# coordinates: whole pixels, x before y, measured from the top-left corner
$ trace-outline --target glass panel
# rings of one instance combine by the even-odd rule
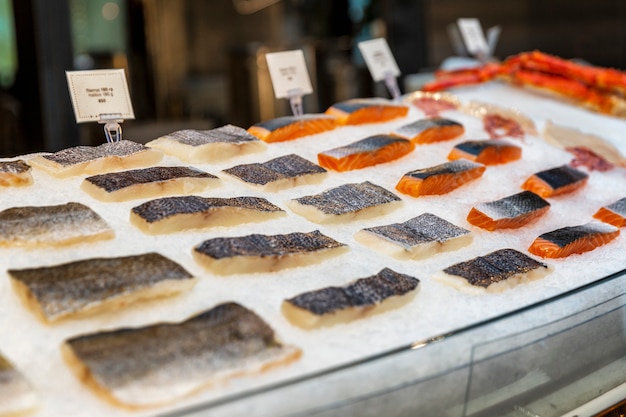
[[[15,31],[13,17],[13,12],[11,0],[0,0],[0,86],[5,87],[10,86],[13,82],[17,65],[15,38]]]

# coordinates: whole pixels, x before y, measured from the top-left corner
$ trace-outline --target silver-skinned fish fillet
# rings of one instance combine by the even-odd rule
[[[308,233],[297,232],[283,235],[264,235],[256,234],[240,237],[216,238],[205,241],[195,247],[192,253],[195,259],[213,272],[221,275],[239,273],[270,272],[293,267],[297,267],[317,263],[329,258],[342,254],[348,250],[348,246],[322,234],[318,230]]]
[[[38,247],[43,246],[62,246],[114,238],[114,232],[100,216],[88,207],[79,203],[71,202],[66,204],[50,206],[30,206],[10,208],[0,212],[0,246]]]
[[[37,393],[31,384],[4,356],[0,355],[0,416],[12,416],[23,415],[28,412],[31,411],[39,405],[39,401]]]
[[[163,155],[160,151],[151,149],[141,144],[131,141],[123,140],[119,142],[107,143],[94,147],[88,146],[79,146],[64,149],[55,153],[40,155],[28,161],[32,166],[43,170],[56,177],[63,178],[78,175],[91,175],[127,169],[149,166],[155,164],[161,160]]]
[[[171,233],[190,229],[223,226],[231,226],[249,222],[261,222],[284,216],[286,216],[286,212],[263,198],[255,197],[215,198],[195,196],[182,196],[180,197],[168,197],[149,201],[131,209],[130,222],[144,232],[150,234],[160,234]]]
[[[219,178],[213,175],[192,167],[174,166],[165,167],[159,166],[97,175],[85,178],[81,185],[81,189],[100,201],[115,202],[146,198],[161,197],[167,195],[186,195],[203,191],[208,187],[219,183]]]
[[[393,193],[368,181],[356,184],[346,184],[325,191],[320,194],[302,197],[292,200],[287,203],[291,210],[315,223],[335,223],[366,219],[387,214],[396,209],[402,204],[402,200]]]
[[[328,287],[300,294],[282,302],[282,313],[294,324],[307,329],[347,322],[363,317],[397,308],[411,301],[418,292],[419,280],[406,274],[398,273],[388,268],[384,268],[375,275],[360,279],[341,287]]]
[[[19,186],[31,185],[34,182],[31,174],[31,166],[22,160],[0,162],[0,187]]]
[[[44,322],[52,322],[65,318],[80,316],[106,311],[112,311],[141,300],[151,299],[173,295],[190,289],[197,280],[180,265],[157,253],[145,254],[114,258],[96,258],[82,260],[60,265],[8,271],[14,288],[26,305]]]
[[[326,177],[327,170],[295,154],[289,154],[261,163],[257,163],[238,165],[223,171],[228,174],[243,181],[246,185],[272,192],[296,186],[318,183]]]
[[[301,352],[298,348],[281,344],[277,339],[272,328],[253,312],[235,303],[224,303],[179,323],[160,323],[144,327],[122,329],[73,337],[63,344],[64,356],[82,381],[101,396],[119,406],[130,408],[137,408],[161,405],[173,402],[215,384],[219,384],[231,378],[257,374],[277,366],[286,364],[300,357]]]
[[[404,222],[362,229],[355,234],[355,239],[364,244],[377,250],[399,259],[423,259],[444,251],[456,250],[471,243],[474,238],[470,231],[455,225],[430,213],[425,213]]]
[[[168,134],[147,143],[147,147],[158,149],[167,154],[175,156],[184,161],[192,163],[203,163],[223,160],[241,154],[263,151],[266,146],[263,142],[243,129],[233,125],[227,125],[209,130],[200,130],[186,129]]]

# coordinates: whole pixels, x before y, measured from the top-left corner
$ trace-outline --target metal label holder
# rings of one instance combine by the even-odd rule
[[[292,112],[294,116],[299,116],[303,115],[303,111],[302,98],[303,96],[302,89],[298,88],[288,90],[287,98],[289,99],[290,104]]]
[[[100,114],[99,117],[98,123],[104,125],[104,132],[108,143],[114,143],[122,141],[122,129],[120,125],[124,120],[121,113],[113,113],[111,114]]]

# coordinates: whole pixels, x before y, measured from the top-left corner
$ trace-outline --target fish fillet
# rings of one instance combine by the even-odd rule
[[[99,395],[118,406],[133,409],[165,405],[189,396],[213,385],[223,384],[230,379],[245,376],[251,377],[278,366],[285,365],[299,358],[302,352],[296,347],[285,345],[278,341],[272,328],[260,317],[250,310],[235,303],[225,303],[177,323],[161,323],[135,328],[126,328],[77,336],[66,340],[62,348],[66,361],[75,372],[80,380]]]
[[[470,182],[482,176],[486,168],[481,164],[462,159],[460,159],[435,166],[417,170],[406,173],[400,180],[396,186],[397,190],[405,194],[415,197],[426,195],[436,195],[445,194]]]
[[[79,146],[64,149],[55,153],[38,156],[28,161],[32,166],[41,169],[58,178],[62,178],[79,175],[92,175],[127,169],[149,166],[157,163],[161,160],[163,155],[160,151],[148,148],[141,144],[125,140],[119,142],[107,143],[94,147],[88,146]]]
[[[141,169],[102,174],[85,178],[81,185],[81,189],[100,201],[111,202],[117,202],[175,194],[184,195],[202,191],[208,187],[220,182],[217,176],[189,167],[163,167],[159,166]]]
[[[309,265],[340,255],[348,251],[348,246],[322,234],[318,231],[307,233],[298,232],[282,235],[264,235],[256,234],[239,237],[217,238],[207,240],[196,246],[193,251],[194,258],[201,264],[215,273],[221,275],[240,273],[271,272],[288,268]]]
[[[357,280],[342,287],[328,287],[313,291],[303,293],[282,302],[282,312],[289,321],[298,326],[308,329],[348,322],[401,307],[412,300],[419,290],[419,280],[408,275],[396,272],[388,268],[384,268],[375,275]]]
[[[536,238],[528,249],[530,253],[546,258],[561,258],[569,256],[573,254],[579,254],[594,250],[598,247],[608,243],[619,236],[620,229],[608,224],[594,221],[583,225],[566,227],[554,230],[543,234]]]
[[[523,183],[522,188],[532,192],[544,198],[557,196],[573,192],[583,187],[587,183],[589,175],[584,172],[576,169],[568,165],[564,165],[559,167],[554,168],[535,173],[531,176]]]
[[[362,98],[358,99],[352,99],[333,104],[324,113],[337,118],[338,125],[355,125],[369,123],[377,123],[389,121],[398,118],[405,117],[408,113],[408,106],[394,103],[388,100],[376,98]]]
[[[31,166],[22,160],[16,160],[14,161],[0,162],[0,187],[21,186],[31,185],[34,182],[31,174]]]
[[[386,214],[398,208],[402,203],[401,199],[391,192],[382,187],[368,181],[357,184],[345,184],[325,191],[317,195],[305,196],[292,200],[287,203],[291,210],[315,223],[330,223],[345,222],[370,218]]]
[[[393,132],[400,136],[405,137],[416,144],[426,144],[450,140],[454,139],[464,134],[465,130],[463,125],[453,120],[439,117],[433,117],[418,120],[400,127]]]
[[[404,222],[362,229],[355,234],[355,239],[365,245],[399,259],[425,259],[440,252],[456,250],[471,243],[473,239],[471,232],[430,213],[425,213]]]
[[[158,149],[169,155],[174,156],[186,162],[193,163],[200,163],[215,162],[227,159],[237,155],[263,151],[267,147],[264,143],[244,129],[233,125],[226,125],[210,130],[202,130],[186,129],[170,133],[147,143],[147,147]]]
[[[474,225],[490,231],[507,228],[519,228],[538,218],[547,212],[551,204],[539,196],[529,191],[525,191],[495,201],[478,204],[471,209],[467,217],[468,222]]]
[[[526,255],[513,249],[501,249],[488,254],[458,263],[444,269],[442,273],[435,276],[436,279],[463,291],[476,294],[488,292],[492,293],[501,292],[512,288],[517,285],[542,278],[551,272],[553,268]]]
[[[0,354],[0,416],[14,416],[23,415],[33,410],[39,406],[39,401],[37,393],[31,384],[14,366],[10,361]]]
[[[92,258],[54,266],[7,271],[15,290],[30,310],[39,318],[45,322],[54,322],[62,319],[109,311],[113,311],[140,301],[173,295],[190,289],[195,283],[196,279],[180,265],[157,253],[111,258]]]
[[[293,140],[307,136],[325,132],[335,129],[337,125],[336,119],[331,116],[320,114],[305,114],[297,116],[285,116],[257,123],[248,128],[248,132],[265,142],[271,143],[276,142],[280,142]]]
[[[450,152],[448,156],[449,160],[465,159],[486,165],[492,165],[505,164],[513,161],[518,160],[522,157],[522,148],[518,146],[501,139],[493,139],[491,140],[478,140],[467,141],[457,144]]]
[[[189,229],[223,226],[230,226],[250,222],[262,222],[286,215],[285,211],[263,198],[255,197],[217,198],[207,198],[196,196],[181,196],[179,197],[168,197],[149,201],[131,209],[130,222],[144,232],[150,234],[161,234],[177,232]]]
[[[605,223],[607,223],[620,228],[626,226],[626,197],[619,200],[606,206],[601,207],[593,216],[595,218]]]
[[[10,208],[0,212],[0,246],[16,246],[27,247],[50,246],[62,246],[114,238],[114,232],[100,216],[88,207],[79,203],[71,202],[65,204],[50,206],[30,206]]]
[[[242,181],[247,185],[259,188],[265,191],[273,192],[296,186],[320,183],[326,176],[327,171],[323,168],[295,154],[291,154],[272,159],[263,163],[256,163],[239,165],[222,171]]]
[[[318,153],[318,162],[322,167],[341,172],[359,169],[396,160],[409,153],[414,150],[414,144],[410,141],[397,136],[382,134],[368,137],[345,146],[335,148]]]

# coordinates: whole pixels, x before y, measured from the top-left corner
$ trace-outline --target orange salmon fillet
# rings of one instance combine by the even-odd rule
[[[498,229],[511,228],[519,228],[540,217],[548,211],[550,204],[546,201],[532,192],[526,191],[498,200],[486,203],[479,204],[471,209],[467,217],[468,222],[478,227],[491,231]]]
[[[568,165],[563,166],[539,172],[532,175],[523,183],[522,188],[526,190],[531,191],[542,197],[552,197],[573,192],[583,187],[588,182],[588,175],[582,171],[580,171]]]
[[[388,162],[395,160],[413,151],[414,147],[413,143],[405,139],[391,135],[375,135],[342,147],[332,149],[318,154],[318,162],[322,167],[341,172],[359,169],[366,167]]]
[[[519,146],[511,144],[501,140],[480,140],[478,141],[469,141],[458,144],[452,149],[448,156],[449,160],[465,159],[477,162],[486,165],[494,165],[503,164],[520,159],[522,155],[522,150]]]
[[[536,238],[528,249],[530,253],[546,258],[561,258],[594,250],[598,247],[608,243],[619,236],[620,230],[610,225],[598,222],[592,222],[581,226],[566,227],[543,234]]]
[[[406,116],[409,110],[408,106],[397,104],[387,100],[377,99],[353,99],[331,105],[324,113],[337,118],[338,124],[345,125],[353,125],[383,122]]]
[[[623,198],[607,206],[602,207],[592,216],[595,218],[605,223],[607,223],[620,228],[626,226],[626,198]]]
[[[417,197],[425,195],[438,195],[447,193],[483,175],[486,166],[465,160],[458,160],[432,167],[409,172],[402,177],[396,186],[397,190],[405,194]]]
[[[337,126],[337,122],[335,118],[327,115],[311,114],[307,114],[299,116],[289,116],[281,117],[255,124],[247,129],[249,133],[262,140],[269,143],[288,141],[315,134],[332,130]]]
[[[430,118],[421,119],[403,126],[398,129],[394,133],[407,138],[416,144],[427,144],[450,140],[458,137],[464,134],[465,130],[463,125],[453,120],[439,117],[432,117]]]

